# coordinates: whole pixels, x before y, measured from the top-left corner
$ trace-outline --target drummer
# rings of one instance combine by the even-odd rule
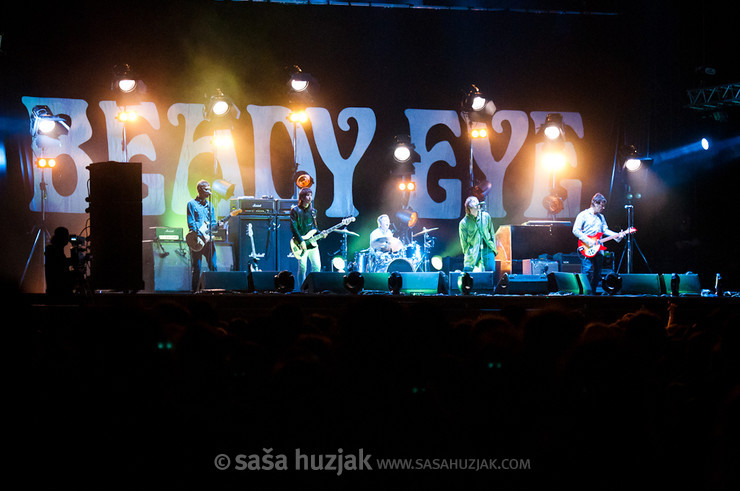
[[[386,214],[382,214],[377,219],[378,228],[375,229],[370,235],[370,248],[373,253],[396,253],[400,251],[403,246],[402,242],[397,238],[393,236],[393,233],[390,229],[390,217]]]

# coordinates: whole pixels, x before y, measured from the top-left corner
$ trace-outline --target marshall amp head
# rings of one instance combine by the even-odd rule
[[[275,199],[263,197],[264,198],[258,198],[247,196],[244,197],[232,198],[230,201],[230,207],[231,211],[237,210],[241,210],[241,213],[250,214],[275,214],[276,204]]]

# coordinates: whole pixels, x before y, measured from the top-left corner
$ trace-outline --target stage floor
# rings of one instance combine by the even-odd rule
[[[723,312],[740,310],[740,297],[704,297],[697,295],[678,296],[654,295],[565,295],[561,294],[529,295],[478,294],[462,295],[436,294],[401,294],[365,292],[359,294],[339,293],[241,293],[219,292],[177,293],[130,293],[107,292],[57,299],[44,294],[24,294],[24,300],[38,322],[52,322],[60,316],[70,316],[89,310],[100,312],[107,317],[137,309],[149,310],[165,304],[177,305],[187,309],[205,309],[221,321],[265,315],[280,309],[290,309],[306,315],[332,315],[348,313],[374,303],[392,302],[415,311],[433,310],[451,322],[474,318],[487,313],[527,313],[550,309],[558,309],[582,313],[586,321],[614,322],[625,314],[645,309],[667,318],[670,304],[677,304],[686,322],[693,323],[721,309]]]

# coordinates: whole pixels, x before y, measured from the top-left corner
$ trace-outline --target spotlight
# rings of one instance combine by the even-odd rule
[[[204,109],[204,116],[206,120],[211,121],[238,113],[236,106],[230,98],[226,96],[220,88],[217,88],[214,95],[210,96]]]
[[[36,160],[36,166],[43,169],[46,168],[53,168],[57,165],[55,159],[51,158],[40,158]]]
[[[39,134],[44,134],[51,137],[57,137],[67,133],[71,127],[71,116],[64,114],[54,115],[48,106],[43,105],[33,106],[31,114],[31,135],[35,136]]]
[[[138,78],[131,65],[127,64],[113,66],[113,81],[111,85],[111,90],[117,94],[116,101],[119,106],[127,106],[139,103],[139,96],[146,91],[146,87],[142,81]]]
[[[211,188],[214,194],[221,196],[225,200],[229,200],[233,195],[235,190],[235,186],[236,185],[222,179],[217,179],[211,184]]]
[[[475,121],[484,122],[490,119],[496,108],[493,101],[486,99],[478,87],[472,84],[465,90],[463,99],[461,103],[461,111],[466,114],[471,121]]]
[[[398,189],[403,192],[414,192],[415,190],[415,183],[412,181],[404,181],[406,180],[402,181],[398,184]]]
[[[121,65],[114,66],[114,88],[123,93],[131,93],[135,91],[138,86],[138,82],[135,77],[132,67],[128,64]]]
[[[313,95],[315,95],[318,90],[318,84],[315,78],[311,74],[304,72],[298,65],[293,65],[289,70],[288,84],[290,92],[293,97],[291,102],[300,102],[306,104],[313,102]]]
[[[702,138],[701,143],[701,145],[704,150],[708,150],[710,147],[710,141],[706,138]]]
[[[343,277],[343,283],[346,290],[352,294],[358,294],[363,290],[364,286],[364,278],[360,272],[356,271],[352,271]]]
[[[432,257],[430,261],[432,266],[435,270],[440,271],[443,269],[444,265],[444,261],[442,257],[438,255],[436,255]]]
[[[418,213],[410,208],[405,208],[396,212],[395,215],[400,221],[404,223],[410,228],[416,224],[418,220]]]
[[[400,272],[394,271],[389,275],[388,280],[388,289],[395,295],[399,294],[403,286],[403,278]]]
[[[340,256],[336,256],[332,258],[332,265],[333,269],[337,272],[343,272],[345,271],[346,263],[344,259]]]
[[[648,167],[652,162],[653,159],[648,157],[644,157],[640,155],[637,149],[634,145],[627,145],[621,149],[621,157],[623,160],[622,168],[629,172],[635,172],[644,167]]]
[[[411,141],[409,135],[396,135],[393,140],[392,149],[393,158],[400,163],[410,163],[419,162],[421,159],[419,154],[415,150],[415,146]],[[412,169],[412,173],[413,173],[413,166]]]
[[[294,174],[293,179],[297,187],[302,189],[303,188],[311,187],[314,182],[313,178],[305,171],[299,171]]]
[[[133,122],[137,120],[138,116],[136,112],[132,110],[124,110],[119,112],[116,116],[117,120],[122,123]]]
[[[473,129],[471,132],[471,137],[474,138],[485,138],[487,137],[487,133],[486,129]]]
[[[622,287],[622,277],[614,273],[609,273],[603,278],[602,283],[602,288],[607,294],[612,295],[618,292]]]
[[[458,277],[458,288],[463,295],[468,295],[472,292],[473,288],[473,278],[468,272],[464,272],[463,274]]]
[[[289,120],[294,123],[302,124],[308,122],[308,116],[306,112],[302,110],[298,110],[300,111],[292,111],[289,115]]]
[[[564,134],[563,119],[562,114],[556,113],[550,113],[546,115],[543,133],[547,139],[551,140],[564,139]]]
[[[553,171],[557,171],[561,170],[565,167],[566,163],[566,157],[564,152],[556,149],[547,149],[542,155],[542,164],[548,169]]]
[[[290,271],[284,270],[274,276],[274,286],[276,291],[280,293],[286,293],[294,290],[295,284],[295,279],[293,275]]]

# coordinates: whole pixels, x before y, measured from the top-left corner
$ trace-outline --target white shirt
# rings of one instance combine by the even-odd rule
[[[573,234],[585,243],[589,243],[589,237],[601,233],[605,236],[619,235],[617,233],[609,229],[602,213],[595,213],[589,208],[579,213],[576,218],[573,227]]]

